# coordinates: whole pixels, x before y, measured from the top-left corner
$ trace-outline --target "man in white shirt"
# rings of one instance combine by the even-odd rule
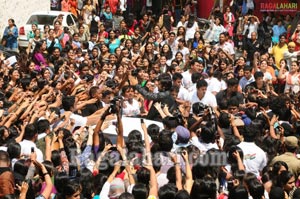
[[[182,85],[182,81],[183,77],[182,74],[178,73],[174,73],[172,77],[173,82],[173,86],[177,87],[178,89],[179,87],[179,91],[177,97],[178,98],[181,100],[188,101],[189,99],[189,93]]]
[[[283,55],[285,60],[287,60],[287,65],[289,68],[290,70],[291,66],[292,61],[297,61],[297,57],[300,56],[300,51],[295,51],[296,44],[293,42],[289,42],[288,45],[288,50],[285,51]]]
[[[215,108],[217,107],[217,103],[216,98],[211,92],[207,91],[208,84],[207,83],[205,80],[199,80],[196,85],[197,90],[195,92],[191,93],[189,101],[193,104],[199,102],[203,103],[205,105],[213,107],[211,108]]]
[[[253,125],[250,124],[249,126],[245,126],[245,131],[243,135],[245,140],[238,145],[236,145],[242,149],[244,157],[243,162],[245,166],[246,170],[245,171],[246,173],[251,172],[255,174],[256,176],[260,176],[263,169],[267,164],[267,160],[266,153],[259,147],[254,143],[255,138],[259,133],[259,129]]]
[[[208,79],[205,80],[208,82],[208,86],[207,90],[213,94],[216,95],[218,92],[227,88],[227,86],[224,80],[222,80],[222,73],[219,71],[215,71],[212,78],[208,81],[207,81]]]
[[[228,53],[226,54],[232,58],[234,57],[235,52],[233,46],[228,42],[226,42],[226,40],[225,33],[220,33],[219,38],[219,43],[214,46],[219,50],[221,50],[226,53]]]
[[[192,74],[195,73],[202,73],[204,69],[203,62],[202,60],[195,59],[190,62],[190,69],[182,73],[183,78],[182,81],[184,88],[186,88],[188,91],[193,85],[192,78]]]
[[[36,147],[35,141],[37,140],[38,134],[36,127],[35,128],[34,124],[28,124],[25,128],[24,138],[23,141],[20,142],[21,150],[21,154],[25,155],[25,156],[29,157],[31,153],[31,149],[33,148],[37,155],[37,161],[39,162],[43,162],[43,154],[40,149]]]

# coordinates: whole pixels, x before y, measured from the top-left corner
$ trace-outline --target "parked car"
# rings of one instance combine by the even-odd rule
[[[68,27],[71,33],[75,32],[77,28],[76,26],[77,22],[77,18],[73,14],[69,12],[53,11],[39,11],[41,12],[36,12],[32,13],[30,17],[28,19],[25,25],[20,27],[19,30],[19,47],[23,48],[27,48],[29,42],[27,38],[27,34],[33,29],[31,27],[33,23],[39,24],[38,25],[39,30],[40,29],[43,35],[44,25],[50,25],[50,28],[53,28],[53,24],[56,19],[60,14],[64,15],[62,23],[63,28],[64,27]]]

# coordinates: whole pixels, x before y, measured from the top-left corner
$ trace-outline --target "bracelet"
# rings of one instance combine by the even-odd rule
[[[49,173],[47,172],[42,174],[44,175],[42,176],[49,175]]]
[[[181,163],[178,162],[174,163],[174,165],[181,165],[179,164]]]

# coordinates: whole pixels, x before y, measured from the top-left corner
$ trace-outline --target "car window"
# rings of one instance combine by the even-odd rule
[[[71,16],[72,15],[68,15],[66,21],[68,26],[70,26],[74,25],[74,22]]]
[[[32,15],[27,22],[27,24],[31,24],[36,23],[40,25],[52,25],[54,20],[57,16],[49,15]]]
[[[76,24],[77,24],[78,21],[76,16],[72,14],[72,17]]]

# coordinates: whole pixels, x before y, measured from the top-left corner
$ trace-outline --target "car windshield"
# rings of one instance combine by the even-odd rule
[[[54,20],[57,16],[53,15],[32,15],[28,21],[27,20],[27,24],[31,24],[36,23],[40,25],[52,25]]]

